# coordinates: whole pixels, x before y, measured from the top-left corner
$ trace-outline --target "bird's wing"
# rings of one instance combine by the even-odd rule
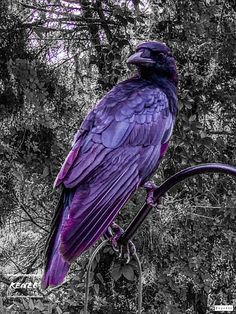
[[[78,185],[70,207],[69,217],[66,222],[63,228],[61,238],[62,243],[60,251],[65,259],[70,262],[83,253],[88,248],[96,242],[104,233],[112,222],[116,217],[119,211],[135,191],[139,185],[140,181],[138,170],[138,162],[139,156],[137,147],[125,152],[123,149],[118,149],[106,157],[102,167],[96,175],[92,177],[87,183]]]
[[[82,147],[85,140],[93,126],[95,115],[95,110],[92,110],[87,116],[80,128],[76,134],[73,141],[72,148],[64,162],[56,178],[54,183],[54,187],[58,187],[63,181],[71,167],[75,161],[77,158],[78,160],[78,155],[80,152],[81,147]]]
[[[55,181],[55,186],[59,186],[62,182],[68,188],[73,188],[89,177],[91,177],[91,173],[97,171],[104,159],[110,152],[119,147],[134,146],[143,146],[143,147],[156,145],[167,142],[171,134],[175,118],[169,111],[167,96],[159,88],[144,87],[144,88],[131,91],[129,95],[119,96],[112,90],[87,117],[76,135],[72,149],[68,155]]]
[[[109,99],[109,94],[94,111],[93,122],[85,137],[78,136],[73,147],[71,156],[64,165],[65,172],[59,178],[66,188],[75,189],[75,193],[69,209],[69,215],[63,226],[61,236],[61,252],[66,261],[70,262],[98,240],[115,218],[119,211],[135,191],[143,180],[149,176],[156,169],[163,150],[162,145],[166,146],[172,131],[174,118],[169,110],[167,97],[160,89],[147,87],[129,92],[129,96],[121,100],[114,99],[113,94]]]
[[[61,243],[60,237],[63,224],[68,216],[69,206],[71,194],[70,194],[63,190],[60,199],[56,208],[54,216],[52,220],[51,225],[50,234],[47,240],[45,248],[44,265],[44,271],[45,269],[44,275],[42,279],[42,288],[45,289],[50,285],[52,286],[56,286],[61,283],[62,283],[70,267],[69,263],[65,261],[59,252],[60,243]]]

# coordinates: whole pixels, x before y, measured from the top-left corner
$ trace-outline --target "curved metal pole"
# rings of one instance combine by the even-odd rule
[[[170,189],[175,185],[189,177],[196,175],[201,174],[212,172],[218,173],[223,173],[231,175],[236,176],[236,167],[231,166],[226,164],[216,163],[210,163],[206,164],[202,164],[195,166],[190,167],[183,170],[175,174],[169,178],[157,188],[154,192],[154,200],[157,204],[162,196]],[[145,203],[140,210],[131,222],[125,231],[119,239],[117,243],[124,245],[132,238],[139,227],[143,222],[153,207]]]
[[[85,288],[85,295],[84,310],[84,314],[86,314],[88,313],[87,309],[88,311],[89,292],[90,282],[90,277],[92,264],[97,254],[102,248],[104,246],[107,244],[108,240],[104,240],[94,251],[91,256],[89,260],[88,267],[86,275]]]
[[[88,312],[89,291],[90,283],[90,277],[92,264],[96,256],[101,249],[107,244],[109,240],[107,239],[106,239],[95,249],[91,256],[89,260],[88,267],[86,275],[85,288],[85,295],[84,310],[84,314],[87,314]],[[141,314],[142,310],[142,268],[140,260],[136,252],[134,255],[134,257],[136,260],[138,267],[139,278],[138,283],[138,309],[137,313],[140,314]]]
[[[139,278],[138,283],[138,310],[137,314],[141,314],[142,312],[142,266],[138,256],[136,252],[134,255],[134,256],[136,260],[138,267]]]

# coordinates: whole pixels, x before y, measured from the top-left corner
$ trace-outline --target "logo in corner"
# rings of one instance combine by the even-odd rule
[[[27,274],[19,273],[17,274],[6,274],[10,281],[11,282],[9,287],[8,288],[7,293],[7,297],[12,298],[43,298],[44,294],[41,288],[41,275],[39,274]]]

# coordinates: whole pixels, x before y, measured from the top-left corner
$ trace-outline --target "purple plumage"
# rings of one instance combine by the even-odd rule
[[[128,63],[135,64],[138,69],[138,74],[134,77],[118,84],[105,96],[87,116],[75,137],[72,149],[65,161],[55,181],[55,187],[62,185],[62,195],[55,213],[51,230],[50,236],[47,242],[45,266],[45,271],[42,283],[42,287],[56,286],[62,283],[69,269],[71,263],[98,240],[107,230],[121,209],[139,187],[143,185],[151,176],[157,168],[168,147],[168,143],[173,129],[177,112],[177,98],[176,94],[177,76],[175,62],[170,50],[165,44],[157,42],[147,42],[138,46],[135,54],[128,59]]]

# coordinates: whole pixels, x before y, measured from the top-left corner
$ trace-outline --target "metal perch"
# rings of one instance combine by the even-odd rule
[[[236,167],[231,166],[226,164],[216,163],[210,163],[206,164],[202,164],[195,166],[190,167],[180,171],[169,178],[156,189],[154,193],[154,200],[157,204],[162,196],[169,190],[178,183],[184,180],[189,177],[196,175],[208,173],[212,172],[217,173],[223,173],[231,175],[236,177]],[[147,204],[144,204],[127,228],[119,239],[117,244],[124,245],[129,242],[128,241],[132,239],[135,233],[140,226],[143,222],[153,207]]]
[[[85,288],[85,297],[84,310],[84,314],[87,314],[88,308],[89,295],[90,279],[92,265],[95,258],[99,251],[107,244],[109,240],[106,239],[95,249],[91,256],[89,260],[88,267],[86,275]],[[141,313],[142,307],[142,272],[141,263],[137,254],[137,253],[134,254],[138,267],[139,278],[138,287],[138,313]]]
[[[169,178],[157,188],[154,192],[154,201],[158,204],[162,196],[175,185],[189,177],[196,175],[208,173],[223,173],[231,175],[236,177],[236,167],[231,166],[226,164],[216,163],[209,163],[190,167],[183,170],[175,174]],[[134,235],[149,213],[153,208],[152,206],[146,203],[142,207],[121,236],[118,240],[118,245],[127,245],[128,241],[132,239]],[[106,244],[108,240],[105,240],[96,248],[91,257],[89,261],[86,279],[85,297],[84,314],[87,314],[88,300],[89,294],[90,276],[91,266],[94,259],[96,255],[101,248]],[[142,313],[142,289],[141,266],[140,261],[137,254],[134,255],[138,264],[139,269],[138,302],[138,314]]]

